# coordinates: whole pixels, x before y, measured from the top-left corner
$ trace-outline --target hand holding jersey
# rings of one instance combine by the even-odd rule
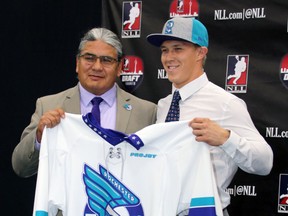
[[[59,109],[52,110],[44,113],[41,117],[37,127],[36,134],[36,138],[38,143],[41,143],[42,135],[44,128],[44,127],[51,128],[55,127],[56,125],[60,123],[61,119],[62,119],[65,117],[65,113],[64,110],[59,108]]]
[[[219,126],[216,122],[211,120],[208,118],[194,118],[193,120],[189,122],[189,124],[192,128],[193,129],[193,133],[195,136],[196,141],[203,142],[204,142],[212,146],[219,146],[223,144],[228,140],[230,133],[230,131]]]

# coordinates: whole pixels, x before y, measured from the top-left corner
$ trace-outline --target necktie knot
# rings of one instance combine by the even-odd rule
[[[91,101],[91,102],[93,105],[92,112],[91,110],[93,117],[94,115],[95,120],[99,123],[100,126],[100,111],[99,107],[100,103],[104,100],[100,97],[94,97]]]
[[[103,100],[101,97],[94,97],[91,101],[91,104],[92,102],[93,106],[98,105],[98,107]]]
[[[167,115],[165,122],[178,121],[179,121],[180,110],[179,107],[179,102],[181,99],[181,98],[180,94],[178,90],[176,90],[175,92],[174,90],[173,98],[171,103],[170,108]]]

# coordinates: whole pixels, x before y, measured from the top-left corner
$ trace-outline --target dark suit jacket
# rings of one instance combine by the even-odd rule
[[[35,112],[32,116],[30,124],[25,128],[22,134],[20,143],[16,146],[12,155],[12,165],[16,174],[22,177],[28,177],[37,173],[39,152],[35,147],[36,131],[38,123],[44,112],[58,108],[62,108],[65,112],[77,114],[80,114],[80,93],[78,85],[57,94],[42,97],[37,99]],[[116,126],[116,130],[129,134],[129,133],[133,133],[151,124],[155,123],[156,119],[157,106],[153,103],[136,97],[126,92],[117,86],[117,103]],[[130,104],[132,108],[130,111],[123,107],[126,104]]]

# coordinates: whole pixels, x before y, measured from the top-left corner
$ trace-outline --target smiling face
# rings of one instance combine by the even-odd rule
[[[161,48],[161,61],[167,73],[169,79],[173,84],[178,89],[202,75],[203,73],[202,63],[208,51],[207,47],[201,47],[188,42],[172,40],[167,40],[162,43]]]
[[[114,59],[118,58],[116,49],[110,45],[100,40],[95,41],[89,41],[84,45],[82,50],[80,54],[76,59],[76,73],[78,74],[78,78],[82,86],[88,91],[96,95],[100,95],[112,88],[116,80],[116,78],[120,76],[121,68],[121,62],[114,61],[111,65],[102,64],[98,57],[95,62],[92,63],[88,61],[84,54],[90,54],[93,56],[106,56],[111,57]]]

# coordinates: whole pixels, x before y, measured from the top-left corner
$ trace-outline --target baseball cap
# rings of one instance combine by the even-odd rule
[[[200,46],[208,47],[208,33],[206,27],[198,20],[194,18],[182,17],[174,17],[174,18],[167,20],[163,28],[162,33],[157,33],[151,34],[147,36],[147,41],[153,45],[159,47],[160,47],[163,42],[167,40],[180,40],[193,43],[194,44],[196,44]]]

